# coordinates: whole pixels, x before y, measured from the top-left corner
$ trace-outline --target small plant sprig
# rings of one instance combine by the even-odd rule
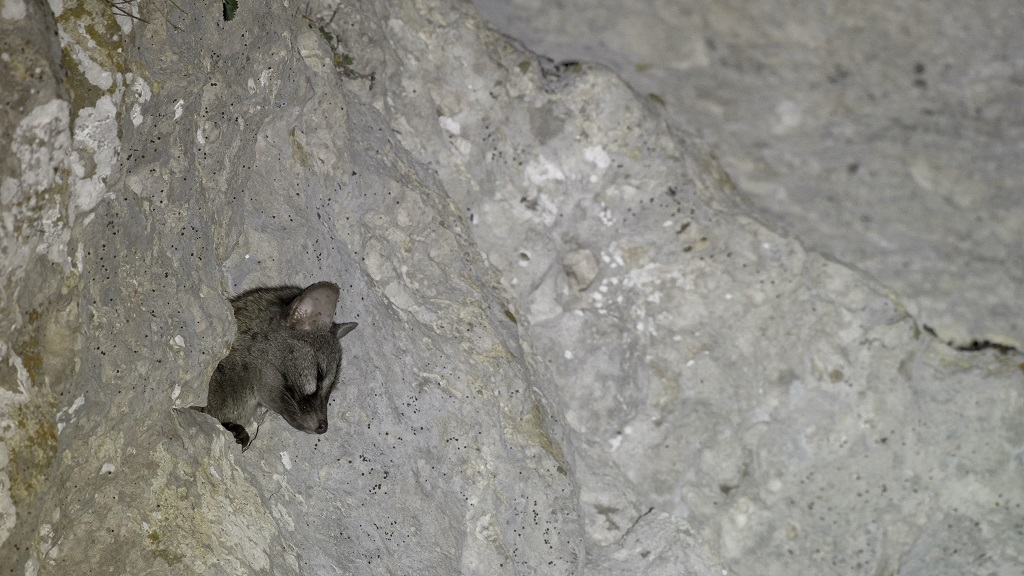
[[[132,0],[104,0],[106,4],[110,7],[115,16],[120,16],[148,24],[152,22],[136,14],[138,11],[138,5]],[[176,31],[181,32],[183,29],[172,22],[163,11],[158,4],[155,4],[156,9],[164,18],[167,23]],[[165,0],[183,14],[188,14],[173,0]]]
[[[348,79],[369,80],[371,91],[375,80],[375,72],[361,73],[353,69],[354,59],[343,51],[340,39],[331,32],[329,28],[337,14],[340,7],[336,7],[330,18],[325,22],[320,19],[310,16],[307,3],[307,12],[301,16],[312,26],[316,28],[333,53],[333,62],[337,70],[341,71],[342,75]]]

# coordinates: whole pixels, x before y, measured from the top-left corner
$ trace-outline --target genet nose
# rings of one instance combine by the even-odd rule
[[[324,419],[319,421],[317,428],[315,430],[315,434],[322,434],[326,432],[328,428],[328,423],[326,419]]]

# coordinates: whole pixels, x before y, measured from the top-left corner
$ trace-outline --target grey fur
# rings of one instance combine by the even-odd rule
[[[228,354],[219,364],[210,380],[207,406],[201,410],[217,418],[244,447],[251,441],[244,426],[253,420],[261,406],[278,413],[294,428],[308,433],[323,434],[328,428],[327,407],[330,395],[338,380],[343,353],[339,339],[357,327],[357,322],[334,323],[333,318],[339,295],[338,285],[328,282],[318,282],[304,289],[293,286],[252,289],[231,299],[237,326],[236,338]]]

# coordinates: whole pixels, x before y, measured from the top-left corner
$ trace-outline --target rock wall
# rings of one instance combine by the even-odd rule
[[[136,5],[93,1],[50,5],[7,3],[2,14],[4,134],[2,317],[12,331],[0,343],[0,572],[12,574],[648,574],[935,573],[1013,573],[1024,489],[1020,471],[1020,358],[1014,354],[957,352],[930,337],[887,290],[755,222],[705,143],[677,131],[606,69],[539,59],[483,26],[470,5],[458,1],[242,6],[228,22],[220,5],[175,1]],[[234,337],[228,297],[251,287],[333,280],[343,288],[337,319],[361,324],[344,341],[346,354],[326,436],[305,436],[271,413],[246,453],[214,420],[187,407],[203,404],[207,380]]]
[[[893,290],[915,318],[946,342],[964,349],[992,345],[1024,349],[1024,250],[1024,211],[1019,210],[1019,184],[1024,178],[1024,155],[1018,145],[1024,130],[1021,77],[1024,72],[1024,9],[1014,0],[968,4],[954,0],[831,2],[815,0],[637,0],[626,4],[613,0],[473,0],[488,21],[555,60],[596,61],[609,65],[638,91],[663,108],[669,123],[714,143],[716,154],[754,213],[771,227],[799,237],[804,246],[866,272]]]

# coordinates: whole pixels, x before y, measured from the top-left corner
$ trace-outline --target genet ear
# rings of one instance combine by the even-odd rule
[[[306,331],[323,330],[329,329],[333,324],[334,315],[340,292],[338,286],[329,282],[319,282],[309,286],[290,303],[284,323],[293,329]]]
[[[359,324],[355,322],[347,322],[340,324],[334,324],[333,329],[336,337],[340,339],[356,328]]]

